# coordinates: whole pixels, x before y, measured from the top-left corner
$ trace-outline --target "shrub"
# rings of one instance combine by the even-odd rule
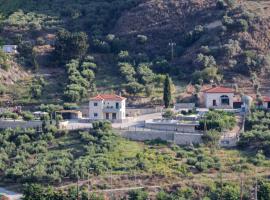
[[[200,53],[200,55],[199,53],[193,63],[194,66],[198,69],[202,69],[210,67],[215,67],[216,65],[216,61],[214,57],[212,56],[206,56]]]
[[[234,26],[237,27],[238,30],[242,32],[246,32],[247,31],[249,27],[248,22],[244,19],[239,19],[238,21],[237,19]]]
[[[224,1],[225,0],[218,0],[216,4],[216,7],[219,9],[224,9],[228,6],[227,5]]]
[[[188,157],[187,162],[188,165],[192,165],[192,166],[196,164],[197,160],[198,159],[193,158],[189,158]]]
[[[137,82],[132,82],[126,85],[126,92],[135,96],[136,95],[142,92],[144,88],[143,85],[142,85]]]
[[[75,103],[64,103],[63,108],[66,110],[76,110],[80,107]]]
[[[23,118],[23,120],[28,121],[30,121],[34,119],[34,116],[31,112],[27,111],[28,112],[22,112],[22,114],[21,114]]]
[[[147,36],[143,35],[137,35],[137,42],[140,44],[145,44],[147,42],[148,38]]]
[[[207,163],[203,162],[196,162],[195,167],[201,172],[203,172],[207,170],[208,168]]]
[[[130,200],[147,200],[148,198],[148,193],[146,191],[140,190],[133,190],[135,191],[131,191],[128,193],[129,199]]]
[[[129,83],[129,82],[133,82],[137,80],[135,78],[136,72],[134,68],[131,64],[127,63],[119,63],[118,66],[119,66],[119,70],[121,75],[125,80],[125,81]]]
[[[195,71],[192,75],[192,79],[194,83],[198,83],[199,80],[204,80],[202,81],[208,83],[212,80],[218,82],[220,82],[222,79],[222,74],[221,76],[218,72],[218,68],[214,67],[208,67],[201,71]]]
[[[5,113],[1,113],[0,116],[2,118],[7,118],[14,119],[14,120],[19,118],[18,114],[17,113],[9,112],[3,112]]]
[[[127,51],[120,51],[118,55],[118,60],[121,62],[128,62],[130,59],[129,52]]]
[[[92,48],[95,52],[104,53],[110,53],[111,49],[110,45],[105,41],[100,40],[98,39],[94,39],[93,42]]]
[[[205,31],[204,27],[200,25],[197,26],[191,31],[186,34],[183,41],[182,42],[186,47],[191,45],[198,40],[199,40],[204,33]]]
[[[172,111],[174,110],[169,109],[165,110],[165,111],[162,115],[163,118],[167,119],[171,119],[175,117],[175,113]]]
[[[0,85],[0,95],[4,95],[6,91],[6,87],[1,84]]]

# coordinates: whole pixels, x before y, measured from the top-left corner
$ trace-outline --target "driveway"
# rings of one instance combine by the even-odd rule
[[[157,119],[162,119],[162,113],[152,113],[154,114],[149,114],[137,116],[138,117],[130,118],[131,119],[127,122],[121,123],[116,123],[112,124],[112,127],[116,129],[126,128],[130,127],[139,126],[143,125],[146,120]]]

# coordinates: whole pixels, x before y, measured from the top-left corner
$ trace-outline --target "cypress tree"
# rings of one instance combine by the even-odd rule
[[[169,75],[166,75],[166,77],[164,83],[163,99],[165,107],[166,108],[170,107],[170,106],[172,102],[171,86],[171,81]]]

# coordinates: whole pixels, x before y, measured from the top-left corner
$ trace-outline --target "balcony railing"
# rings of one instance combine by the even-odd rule
[[[103,112],[119,112],[120,110],[120,108],[110,107],[104,107],[103,110]]]

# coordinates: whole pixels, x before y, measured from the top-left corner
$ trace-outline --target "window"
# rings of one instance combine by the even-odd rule
[[[116,105],[116,109],[119,109],[119,103],[117,101]]]
[[[98,117],[98,113],[94,113],[94,117]]]
[[[217,106],[217,104],[216,100],[213,100],[213,106]]]
[[[112,119],[115,120],[116,118],[116,113],[113,113],[112,115]]]
[[[94,106],[97,107],[98,105],[98,103],[96,102],[94,102]]]
[[[106,113],[106,118],[108,121],[109,117],[109,113]]]
[[[227,95],[223,95],[220,97],[221,101],[221,105],[230,105],[230,100],[228,96]]]

